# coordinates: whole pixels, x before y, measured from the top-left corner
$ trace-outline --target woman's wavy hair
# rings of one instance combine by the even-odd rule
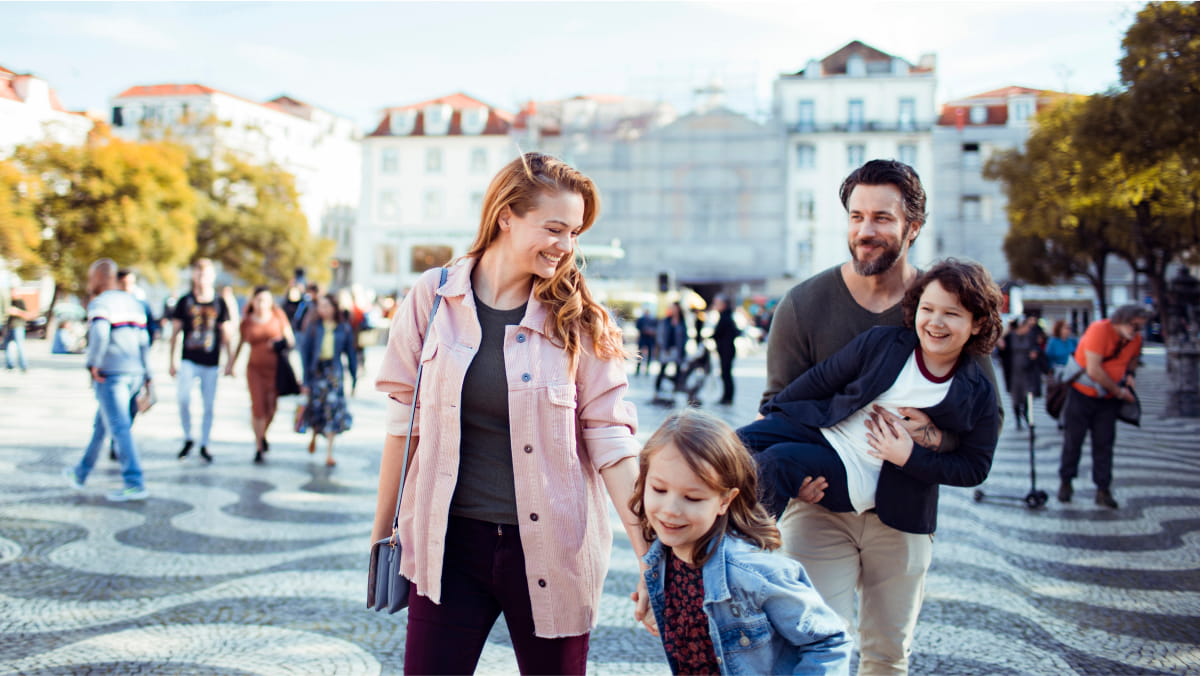
[[[1003,295],[987,270],[979,263],[948,258],[937,263],[921,275],[907,291],[902,301],[905,327],[914,328],[916,311],[925,288],[933,281],[937,281],[947,291],[955,295],[963,306],[971,313],[974,323],[979,322],[980,330],[977,334],[970,336],[963,349],[964,353],[990,354],[1004,327],[1000,315],[1003,304]]]
[[[541,196],[565,192],[580,194],[585,204],[581,233],[587,231],[597,219],[600,208],[599,193],[591,179],[559,159],[537,152],[526,152],[501,169],[491,182],[484,197],[479,232],[465,257],[479,257],[496,241],[500,232],[500,218],[506,206],[518,217],[522,217],[536,206]],[[534,297],[548,308],[547,333],[567,350],[574,366],[582,349],[584,337],[591,341],[594,353],[602,359],[626,357],[621,334],[604,307],[593,299],[577,262],[578,252],[570,256],[563,256],[553,276],[547,279],[535,278]]]
[[[719,418],[695,409],[684,409],[669,416],[650,438],[640,453],[639,472],[629,507],[638,520],[644,538],[649,542],[656,537],[646,515],[643,498],[651,458],[669,444],[673,444],[681,453],[689,467],[711,488],[722,493],[737,487],[738,492],[723,515],[718,516],[713,525],[695,544],[693,550],[693,566],[702,566],[712,553],[710,545],[724,532],[748,541],[765,550],[777,549],[782,543],[774,521],[759,501],[756,465],[748,450],[731,427]]]

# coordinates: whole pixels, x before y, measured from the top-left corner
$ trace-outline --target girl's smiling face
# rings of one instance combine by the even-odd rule
[[[980,322],[974,320],[971,313],[961,303],[958,296],[946,290],[937,280],[933,280],[923,289],[914,317],[915,328],[926,362],[945,362],[957,359],[971,336],[980,333]]]
[[[738,489],[719,490],[714,488],[691,468],[675,444],[669,443],[654,453],[649,459],[643,499],[644,508],[648,522],[663,545],[672,549],[675,556],[690,564],[694,559],[693,545],[710,530],[718,517],[725,514],[731,502],[738,493]]]

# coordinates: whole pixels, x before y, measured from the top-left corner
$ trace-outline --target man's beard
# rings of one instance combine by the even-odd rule
[[[894,266],[901,256],[901,241],[897,242],[895,246],[891,246],[885,239],[874,238],[866,240],[860,240],[853,244],[849,245],[852,257],[852,262],[855,272],[862,276],[875,276],[886,272]],[[855,245],[865,243],[882,247],[880,254],[872,260],[861,260],[856,256]]]

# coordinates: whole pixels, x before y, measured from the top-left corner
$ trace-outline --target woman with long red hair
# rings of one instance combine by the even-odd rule
[[[621,333],[590,294],[576,260],[576,239],[594,224],[600,205],[593,181],[561,161],[539,153],[527,153],[502,168],[486,191],[478,234],[469,252],[451,264],[444,284],[437,268],[422,275],[394,317],[376,387],[391,397],[372,541],[387,537],[393,517],[411,407],[416,404],[415,441],[400,512],[401,571],[410,581],[405,673],[473,673],[489,631],[503,612],[522,673],[584,674],[590,630],[596,626],[611,542],[604,492],[619,512],[638,558],[648,547],[628,504],[637,474],[636,414],[625,398],[627,383]],[[412,398],[419,363],[424,369],[417,403]],[[427,333],[435,293],[442,299]]]

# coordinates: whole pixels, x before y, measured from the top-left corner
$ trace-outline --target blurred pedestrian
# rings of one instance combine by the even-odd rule
[[[658,322],[649,306],[644,306],[636,320],[635,325],[638,335],[637,346],[639,357],[635,370],[635,375],[640,375],[644,366],[649,376],[651,366],[651,361],[655,356],[656,335]]]
[[[719,359],[723,391],[722,397],[718,404],[725,405],[732,405],[734,394],[734,382],[732,372],[733,363],[736,355],[736,340],[742,334],[733,317],[733,310],[727,298],[722,295],[715,297],[714,309],[718,314],[718,319],[713,331],[713,337]]]
[[[496,618],[504,614],[510,640],[523,673],[585,674],[590,630],[597,624],[612,539],[604,496],[607,491],[639,557],[648,547],[628,506],[637,474],[636,415],[624,396],[628,389],[621,334],[591,295],[575,259],[577,237],[591,227],[600,205],[592,181],[561,161],[539,153],[527,153],[502,169],[487,188],[477,239],[439,285],[440,269],[423,273],[397,314],[376,387],[390,396],[388,427],[381,467],[373,540],[388,536],[406,452],[407,423],[416,404],[411,468],[406,480],[398,532],[403,554],[401,568],[411,581],[405,663],[406,673],[473,673]],[[414,399],[415,376],[424,362],[419,395]],[[435,297],[442,299],[431,326],[427,327]],[[470,356],[459,348],[471,343]]]
[[[681,306],[677,301],[667,306],[664,317],[660,319],[656,332],[656,346],[659,370],[655,383],[655,396],[659,397],[662,382],[666,376],[667,367],[671,366],[673,370],[671,381],[674,393],[685,354],[686,344],[689,337]]]
[[[1144,310],[1137,304],[1120,306],[1109,318],[1096,321],[1087,328],[1068,367],[1065,377],[1077,369],[1083,370],[1073,382],[1061,416],[1064,434],[1059,474],[1061,481],[1057,497],[1062,502],[1069,502],[1073,495],[1072,482],[1076,476],[1085,435],[1091,436],[1092,462],[1092,477],[1096,487],[1095,504],[1115,510],[1119,506],[1111,492],[1113,450],[1116,434],[1116,423],[1119,409],[1123,402],[1134,402],[1135,372],[1138,366],[1147,318]]]
[[[5,330],[2,343],[5,357],[6,369],[10,371],[14,370],[15,366],[19,366],[22,372],[27,372],[28,366],[25,351],[26,326],[29,320],[36,318],[36,314],[28,311],[25,301],[20,298],[12,298],[4,309]],[[15,351],[17,360],[12,359]]]
[[[312,434],[308,448],[310,454],[315,452],[317,435],[325,436],[327,440],[326,466],[335,466],[333,451],[335,436],[352,428],[352,416],[348,408],[343,379],[348,373],[353,389],[357,379],[356,351],[351,327],[334,294],[326,294],[318,297],[313,318],[305,332],[305,337],[301,344],[301,358],[304,370],[302,394],[308,398],[304,414],[306,423]]]
[[[1062,372],[1068,361],[1075,352],[1079,342],[1078,338],[1074,336],[1069,322],[1063,318],[1054,323],[1051,334],[1046,346],[1046,355],[1052,367],[1056,371],[1057,375]]]
[[[1038,317],[1031,315],[1024,318],[1004,337],[1010,360],[1008,384],[1015,420],[1016,429],[1021,430],[1027,419],[1027,394],[1039,395],[1043,367],[1045,358],[1040,340],[1040,332],[1036,327]]]
[[[119,288],[117,278],[117,264],[110,259],[102,258],[89,267],[89,291],[94,295],[88,306],[89,332],[86,365],[90,373],[98,407],[93,426],[93,434],[83,456],[77,464],[64,470],[64,476],[75,489],[81,491],[109,435],[116,440],[124,487],[105,496],[112,501],[144,500],[148,496],[131,431],[130,410],[132,403],[143,388],[151,386],[151,373],[148,361],[149,347],[145,324],[146,316],[143,306],[133,296]]]
[[[118,271],[118,279],[120,288],[135,297],[145,310],[146,318],[146,324],[149,346],[153,345],[159,334],[161,326],[155,317],[149,303],[144,299],[145,294],[137,284],[137,274],[131,269],[123,268]]]
[[[226,375],[233,375],[235,364],[244,346],[249,344],[249,355],[246,370],[247,385],[251,401],[252,426],[255,438],[255,449],[254,462],[260,465],[264,460],[264,454],[270,450],[266,434],[277,410],[278,393],[276,387],[276,379],[280,348],[276,344],[282,340],[289,350],[295,343],[291,327],[282,309],[275,305],[270,289],[264,285],[254,289],[249,308],[239,326],[239,341],[233,356],[226,364]]]
[[[191,422],[190,397],[195,382],[199,381],[203,407],[203,416],[200,435],[199,455],[207,464],[213,461],[208,447],[212,428],[221,352],[225,353],[227,363],[232,361],[231,344],[229,333],[230,310],[225,300],[216,294],[214,288],[215,272],[212,260],[200,257],[192,265],[191,291],[179,299],[174,308],[170,344],[170,374],[177,379],[177,394],[184,444],[177,457],[182,461],[194,446]],[[182,355],[177,354],[176,346],[181,333],[183,338]]]

